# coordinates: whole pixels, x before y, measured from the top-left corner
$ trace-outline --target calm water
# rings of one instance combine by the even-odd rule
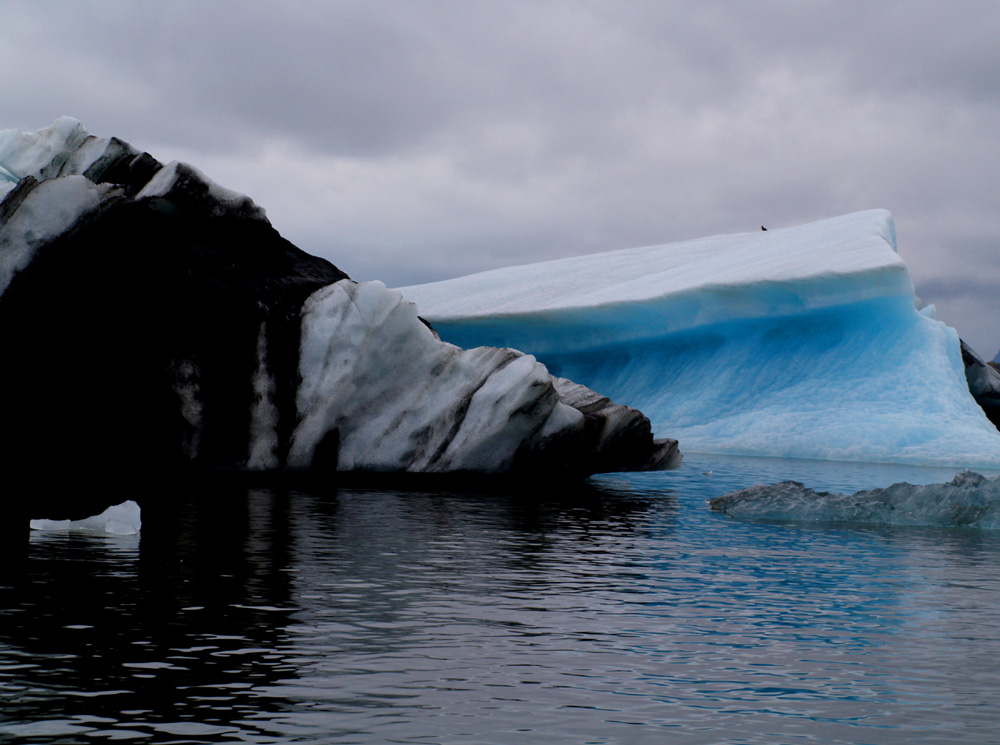
[[[927,482],[951,479],[952,471],[688,456],[681,472],[606,477],[544,493],[470,494],[359,490],[320,492],[264,490],[178,494],[178,509],[144,516],[142,538],[33,533],[27,565],[0,578],[0,739],[22,742],[92,742],[105,739],[162,743],[242,742],[399,743],[996,743],[1000,712],[1000,534],[967,530],[833,528],[740,522],[707,511],[705,499],[749,484],[795,478],[820,489],[854,490],[904,480]]]

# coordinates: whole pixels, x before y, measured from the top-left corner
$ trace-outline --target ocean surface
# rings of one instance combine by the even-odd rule
[[[207,487],[177,494],[174,508],[144,513],[140,536],[85,535],[61,531],[33,532],[27,561],[0,573],[0,742],[87,743],[106,740],[145,743],[706,743],[938,743],[995,743],[1000,725],[1000,530],[805,525],[740,521],[709,511],[704,500],[742,487],[792,478],[815,488],[850,492],[904,480],[917,483],[951,480],[955,470],[739,458],[687,454],[684,469],[668,473],[602,476],[581,484],[518,486],[496,493],[346,489],[320,491]]]

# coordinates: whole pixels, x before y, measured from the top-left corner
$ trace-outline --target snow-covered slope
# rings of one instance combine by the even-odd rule
[[[307,255],[280,237],[252,199],[217,185],[186,163],[162,164],[118,139],[92,137],[76,119],[64,118],[36,133],[0,131],[0,279],[0,388],[7,396],[0,426],[7,464],[31,471],[89,469],[167,473],[190,469],[297,469],[408,472],[546,473],[580,475],[602,471],[662,468],[679,465],[675,440],[653,441],[648,420],[636,410],[567,390],[532,357],[509,349],[463,350],[439,340],[398,293],[376,282],[358,285],[327,261]]]
[[[646,412],[658,432],[671,432],[691,451],[864,461],[986,466],[1000,465],[1000,436],[968,393],[957,332],[934,319],[932,307],[919,312],[907,268],[897,253],[893,217],[884,210],[872,210],[794,227],[598,254],[497,270],[401,290],[449,341],[460,345],[493,344],[512,346],[534,354],[553,371]]]

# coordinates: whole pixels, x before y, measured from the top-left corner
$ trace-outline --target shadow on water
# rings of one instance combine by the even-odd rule
[[[610,549],[608,537],[627,541],[655,518],[661,526],[677,505],[668,493],[638,495],[606,485],[573,483],[556,486],[513,485],[457,491],[352,487],[338,489],[229,487],[211,484],[144,500],[142,536],[100,536],[63,532],[32,533],[27,558],[0,575],[0,739],[12,735],[24,742],[90,742],[101,736],[159,741],[218,741],[276,734],[286,725],[292,731],[302,697],[284,695],[305,671],[314,676],[317,659],[309,656],[309,629],[320,629],[315,648],[326,667],[370,644],[380,652],[421,644],[415,616],[432,613],[469,582],[477,593],[502,573],[523,577],[533,594],[544,594],[545,577],[553,572],[546,559],[559,537],[580,554],[594,552],[596,566]],[[379,702],[355,695],[350,708]]]

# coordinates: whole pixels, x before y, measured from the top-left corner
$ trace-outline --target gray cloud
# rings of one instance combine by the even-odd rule
[[[183,158],[264,205],[278,229],[308,250],[327,256],[359,278],[379,277],[391,284],[430,280],[510,263],[808,221],[869,207],[889,207],[897,217],[900,247],[922,295],[983,354],[992,357],[1000,337],[984,319],[996,317],[1000,216],[995,176],[1000,160],[999,4],[991,2],[721,2],[408,2],[81,2],[53,4],[7,0],[0,25],[0,125],[37,130],[64,112],[80,118],[94,133],[118,135],[164,159]]]

